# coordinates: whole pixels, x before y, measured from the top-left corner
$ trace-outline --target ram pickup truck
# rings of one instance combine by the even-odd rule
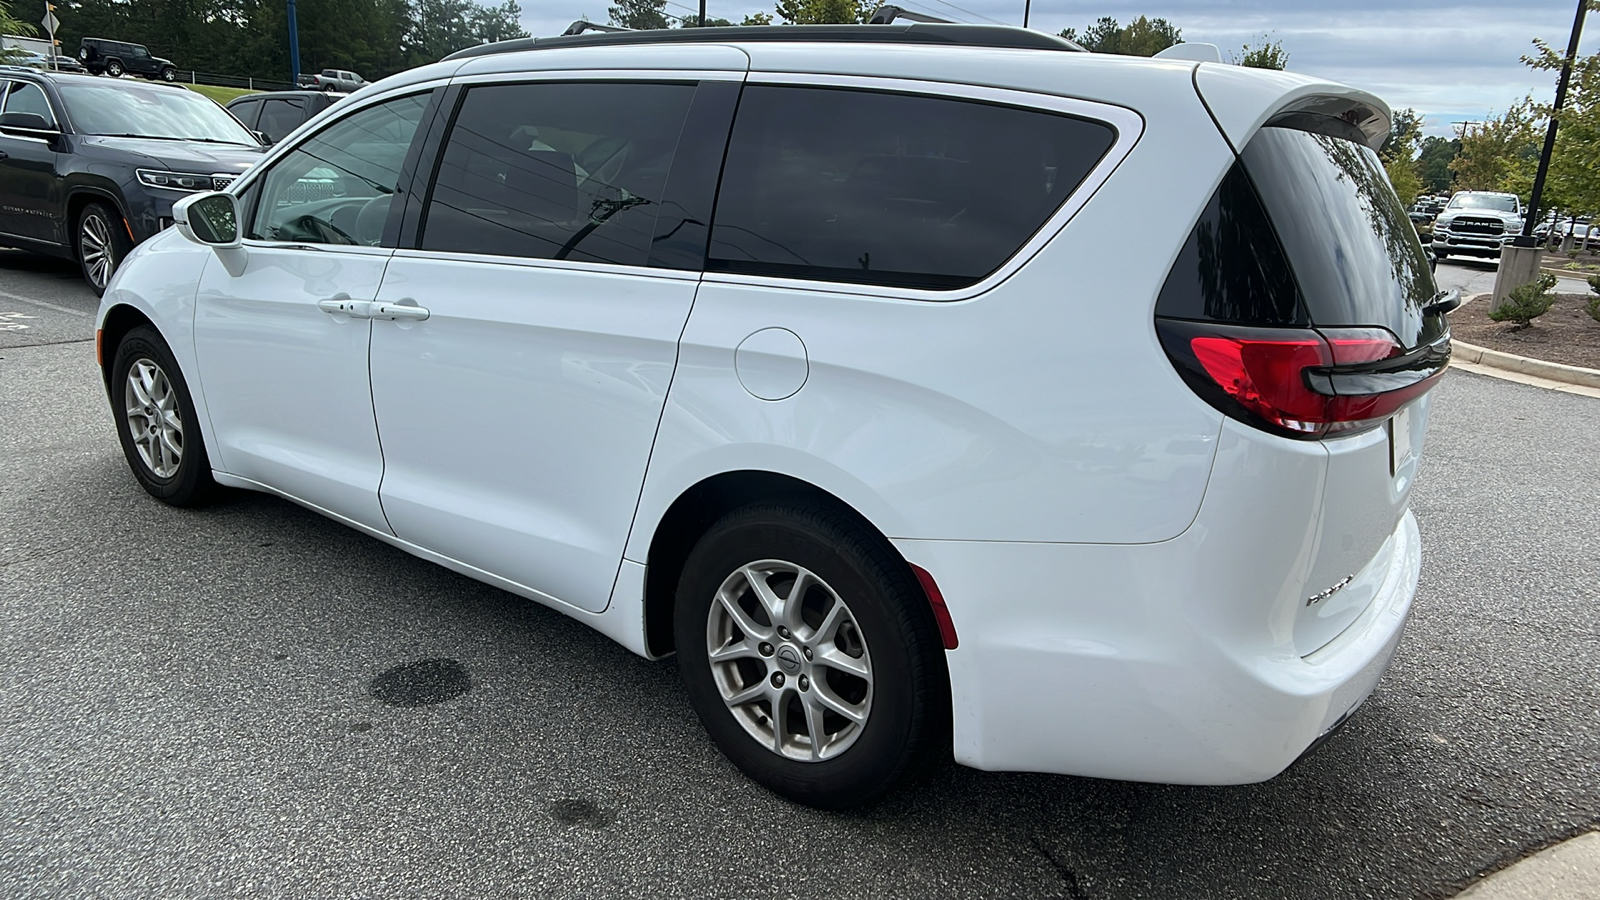
[[[1522,209],[1518,195],[1507,193],[1464,191],[1455,194],[1434,221],[1431,248],[1439,260],[1455,254],[1499,258],[1502,247],[1518,235],[1523,227]]]
[[[299,76],[299,85],[305,89],[330,92],[349,93],[367,85],[367,81],[358,74],[346,70],[324,69],[320,74]]]

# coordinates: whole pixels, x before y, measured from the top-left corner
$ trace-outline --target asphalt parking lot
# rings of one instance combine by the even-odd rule
[[[1225,788],[1171,787],[950,768],[866,811],[838,815],[791,806],[745,781],[709,744],[692,714],[672,662],[647,663],[553,612],[428,564],[280,500],[239,493],[204,511],[173,510],[145,496],[125,469],[93,359],[92,298],[70,265],[0,250],[0,799],[0,892],[6,896],[551,897],[1441,898],[1538,848],[1600,825],[1600,619],[1597,615],[1600,401],[1452,372],[1441,386],[1414,501],[1425,544],[1421,592],[1392,670],[1350,726],[1312,756],[1267,784]]]

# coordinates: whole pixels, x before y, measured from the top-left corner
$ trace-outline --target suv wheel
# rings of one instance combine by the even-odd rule
[[[324,85],[324,91],[327,93],[334,93],[338,90],[335,85],[331,83]]]
[[[86,206],[79,216],[76,233],[78,256],[84,277],[96,296],[102,296],[111,276],[133,246],[123,227],[121,218],[107,204],[96,202]]]
[[[197,417],[185,382],[169,347],[153,327],[143,326],[131,330],[119,343],[110,374],[111,397],[119,439],[133,474],[147,493],[173,506],[193,506],[205,501],[214,487],[207,457],[197,425]]]
[[[753,780],[794,801],[823,808],[842,808],[870,801],[925,765],[946,735],[942,724],[949,705],[943,687],[941,644],[925,599],[906,566],[881,541],[845,516],[807,506],[762,505],[731,512],[709,530],[691,552],[678,586],[674,622],[680,672],[698,716],[721,751]]]
[[[112,77],[120,77],[124,72],[124,67],[120,61],[113,59],[106,62],[105,67],[106,74]]]
[[[172,67],[166,67],[161,70],[160,76],[162,80],[170,83],[176,81],[176,70]]]

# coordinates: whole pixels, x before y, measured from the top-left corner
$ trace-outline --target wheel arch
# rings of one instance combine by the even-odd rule
[[[117,348],[128,333],[135,328],[146,325],[161,333],[159,329],[148,315],[134,306],[126,303],[119,303],[106,311],[99,329],[97,348],[102,378],[109,392],[110,386],[110,368]]]
[[[906,566],[906,575],[916,581],[909,564],[883,531],[856,508],[828,490],[794,476],[764,470],[742,469],[710,475],[678,494],[657,522],[650,538],[646,560],[644,603],[645,647],[652,658],[674,652],[673,623],[677,585],[689,553],[704,533],[724,515],[747,505],[765,502],[797,502],[825,507],[850,517]]]
[[[78,256],[78,220],[86,206],[94,202],[107,202],[121,218],[131,242],[138,243],[133,237],[127,209],[120,196],[115,192],[98,185],[80,184],[69,188],[67,198],[67,214],[65,224],[68,238],[67,245],[74,259]]]

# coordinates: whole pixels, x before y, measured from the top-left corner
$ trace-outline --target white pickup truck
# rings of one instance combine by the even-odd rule
[[[1455,254],[1498,258],[1502,248],[1520,233],[1523,227],[1522,208],[1517,194],[1492,192],[1465,191],[1454,194],[1434,221],[1432,249],[1438,260]]]
[[[300,76],[299,83],[302,88],[329,92],[350,93],[369,83],[357,73],[344,70],[324,69],[320,74]]]

